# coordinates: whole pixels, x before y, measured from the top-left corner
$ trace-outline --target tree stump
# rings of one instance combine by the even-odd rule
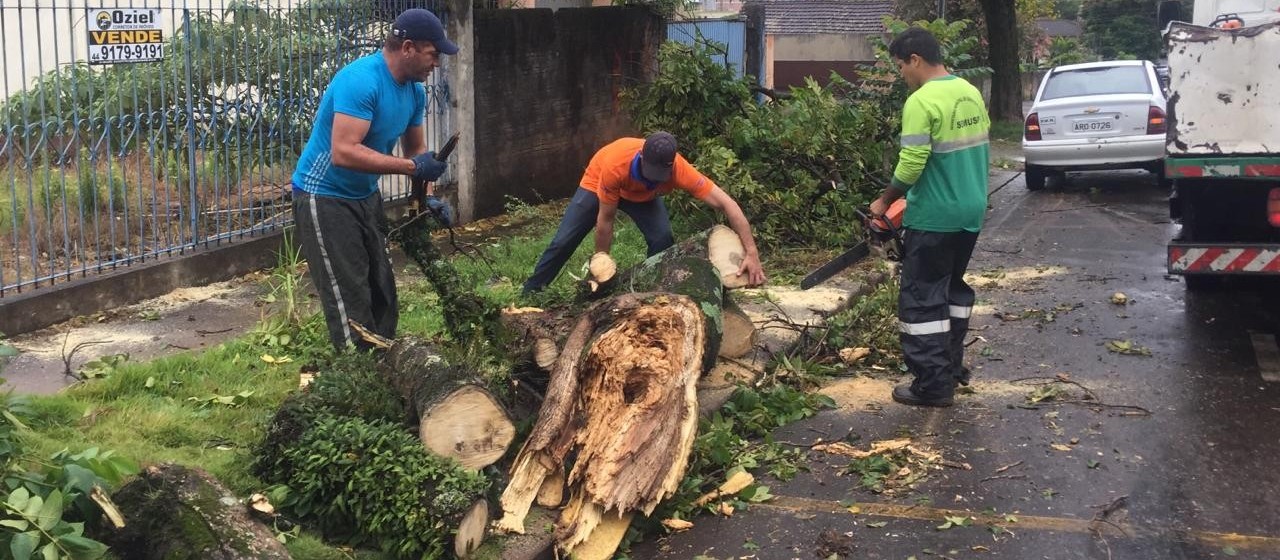
[[[271,530],[250,515],[248,508],[208,473],[172,464],[149,467],[112,496],[125,519],[125,527],[118,529],[103,529],[104,535],[99,535],[121,560],[288,560],[290,555]]]
[[[591,557],[610,557],[634,511],[649,515],[662,500],[673,494],[684,476],[698,421],[696,391],[697,379],[714,365],[723,332],[722,313],[724,279],[712,260],[729,261],[734,249],[714,228],[679,243],[618,276],[612,287],[623,293],[598,302],[578,318],[553,367],[546,397],[532,432],[516,458],[509,484],[502,496],[503,517],[496,525],[504,531],[524,533],[524,518],[535,500],[552,492],[544,487],[567,469],[565,481],[570,498],[556,525],[556,538],[559,549],[576,555],[578,546],[588,543]]]

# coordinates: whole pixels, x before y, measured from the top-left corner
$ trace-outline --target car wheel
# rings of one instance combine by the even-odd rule
[[[1044,169],[1038,166],[1028,164],[1025,167],[1025,181],[1028,190],[1033,191],[1041,190],[1045,187],[1047,175]]]

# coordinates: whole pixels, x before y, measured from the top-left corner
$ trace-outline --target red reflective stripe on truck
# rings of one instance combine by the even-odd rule
[[[1243,270],[1246,266],[1259,256],[1261,252],[1259,249],[1245,249],[1240,255],[1233,260],[1224,268],[1221,270],[1229,272],[1235,272]]]
[[[1181,166],[1177,168],[1177,175],[1184,177],[1204,177],[1204,169],[1198,166]]]
[[[1211,248],[1205,250],[1204,254],[1202,255],[1188,266],[1188,270],[1193,270],[1208,269],[1213,262],[1227,250],[1223,248]]]
[[[1267,272],[1280,272],[1280,255],[1278,255],[1271,260],[1272,261],[1262,268],[1262,271]]]
[[[1280,177],[1280,164],[1251,164],[1244,166],[1244,175],[1252,177]]]

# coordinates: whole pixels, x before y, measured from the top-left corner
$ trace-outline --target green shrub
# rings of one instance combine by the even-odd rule
[[[427,452],[419,440],[399,423],[375,422],[323,413],[297,443],[285,451],[286,460],[297,467],[287,481],[272,490],[273,501],[311,527],[316,527],[330,539],[341,540],[353,545],[374,545],[398,558],[434,558],[444,556],[451,547],[450,533],[463,513],[485,494],[488,484],[483,476],[452,461]]]

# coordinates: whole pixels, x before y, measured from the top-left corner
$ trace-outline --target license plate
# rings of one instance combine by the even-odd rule
[[[1077,122],[1073,123],[1073,132],[1082,132],[1103,131],[1112,130],[1114,124],[1110,121],[1090,121],[1086,122]]]

